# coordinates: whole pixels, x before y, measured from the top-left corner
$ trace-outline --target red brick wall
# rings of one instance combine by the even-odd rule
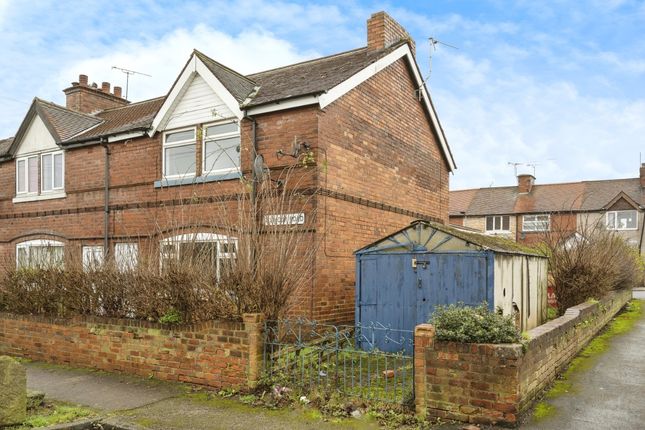
[[[598,303],[586,303],[567,309],[565,315],[528,331],[529,341],[524,350],[520,344],[508,345],[465,344],[435,340],[434,326],[427,324],[418,325],[415,332],[415,388],[417,411],[430,416],[480,424],[506,424],[515,425],[518,421],[518,415],[529,408],[544,388],[548,386],[570,361],[611,319],[632,298],[631,291],[612,292]]]
[[[245,322],[216,321],[190,326],[171,328],[149,322],[102,318],[78,317],[71,320],[65,320],[33,316],[22,316],[0,313],[0,355],[18,356],[40,361],[121,372],[165,380],[186,382],[214,387],[244,387],[257,381],[261,359],[260,339],[261,319],[255,315],[245,315]]]
[[[324,109],[320,114],[319,187],[329,192],[318,199],[318,223],[322,244],[316,264],[319,271],[315,290],[316,318],[343,321],[353,320],[354,312],[355,260],[353,252],[421,217],[448,221],[448,167],[441,153],[437,139],[415,94],[415,87],[403,58]]]

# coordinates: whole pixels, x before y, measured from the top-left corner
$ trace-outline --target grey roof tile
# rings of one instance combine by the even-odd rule
[[[247,77],[261,87],[248,106],[255,106],[301,96],[322,93],[332,88],[399,47],[406,42],[400,42],[388,48],[377,50],[369,50],[365,47],[333,55],[249,75]]]
[[[253,92],[256,86],[255,82],[231,69],[214,60],[197,50],[193,50],[195,54],[207,67],[227,89],[240,104],[245,101],[248,96]]]
[[[636,202],[645,206],[645,191],[640,186],[640,178],[628,178],[626,179],[587,181],[578,182],[534,185],[529,193],[519,194],[516,187],[497,187],[451,191],[449,213],[455,217],[463,214],[477,216],[494,214],[538,213],[568,211],[600,211],[615,197],[622,191]]]
[[[48,123],[50,130],[55,134],[54,138],[59,142],[64,141],[85,130],[102,122],[102,120],[93,116],[77,112],[47,101],[36,98],[35,101],[37,112],[41,115],[42,119]]]

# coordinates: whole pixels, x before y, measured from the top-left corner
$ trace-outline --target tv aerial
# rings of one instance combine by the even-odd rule
[[[430,48],[429,57],[429,71],[427,77],[424,79],[423,84],[427,82],[431,76],[432,70],[432,64],[433,54],[437,49],[437,45],[442,45],[453,49],[458,50],[459,48],[455,46],[441,41],[433,37],[429,37]]]
[[[127,69],[115,66],[111,66],[113,67],[111,68],[122,72],[127,75],[126,76],[125,97],[125,99],[128,99],[129,81],[130,74],[131,75],[140,75],[148,77],[151,77],[151,75],[145,73]]]

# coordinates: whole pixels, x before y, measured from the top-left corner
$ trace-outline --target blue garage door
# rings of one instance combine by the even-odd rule
[[[427,322],[436,305],[441,305],[462,302],[474,306],[485,300],[489,300],[487,284],[492,289],[492,279],[488,282],[489,264],[492,260],[492,255],[483,253],[445,253],[443,254],[396,254],[364,255],[359,257],[359,282],[356,300],[356,319],[360,326],[380,325],[397,330],[413,330],[416,325]],[[397,347],[396,343],[388,342],[384,334],[382,339],[375,339],[379,349],[390,352]]]

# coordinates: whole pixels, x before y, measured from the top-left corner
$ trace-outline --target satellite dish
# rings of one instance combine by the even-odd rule
[[[253,170],[255,178],[258,182],[262,182],[265,178],[268,173],[268,169],[264,163],[264,159],[262,155],[258,154],[255,158],[253,165]]]

